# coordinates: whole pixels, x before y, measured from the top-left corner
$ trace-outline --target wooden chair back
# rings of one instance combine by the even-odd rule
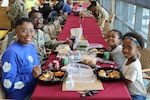
[[[98,21],[98,24],[101,29],[103,29],[105,24],[106,19],[103,17],[104,18],[100,18]]]
[[[109,22],[112,24],[114,20],[115,16],[115,14],[113,12],[109,17]]]
[[[105,22],[105,23],[104,27],[102,31],[104,38],[106,38],[107,34],[111,29],[110,27],[110,23],[109,22]]]
[[[0,46],[1,52],[0,53],[3,54],[3,53],[6,49],[7,47],[8,35],[6,34],[4,38],[0,41],[1,47]]]
[[[50,37],[53,41],[53,39],[57,39],[58,38],[58,34],[57,33],[54,25],[52,24],[46,24],[45,26],[44,24],[43,30],[44,32],[49,34]]]
[[[57,34],[60,34],[61,30],[62,30],[61,27],[59,20],[55,20],[53,24],[54,24]]]
[[[145,70],[145,69],[148,70],[144,72],[149,76],[150,76],[150,49],[146,48],[144,48],[143,50],[142,48],[140,60],[141,61],[142,69]]]

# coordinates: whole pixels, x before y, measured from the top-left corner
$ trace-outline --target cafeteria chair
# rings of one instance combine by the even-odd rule
[[[66,12],[64,12],[63,17],[65,21],[66,21],[68,17],[68,13]]]
[[[106,20],[104,16],[102,19],[101,17],[98,21],[98,24],[101,29],[105,28],[104,27],[105,22]]]
[[[106,21],[104,25],[104,28],[102,30],[103,37],[106,38],[108,32],[111,30],[110,23]]]
[[[147,97],[150,98],[150,49],[147,48],[143,48],[145,49],[142,49],[141,53],[140,60],[142,67],[143,77],[144,85],[147,91]]]
[[[61,30],[62,32],[61,26],[59,20],[55,20],[53,24],[54,24],[57,34],[60,34]]]
[[[43,28],[43,30],[47,35],[48,33],[50,37],[53,41],[53,39],[57,39],[58,38],[58,34],[57,33],[54,25],[52,24],[45,24]]]
[[[142,67],[142,71],[146,73],[148,75],[147,78],[149,77],[150,80],[150,49],[146,48],[143,48],[141,52],[140,62],[141,62]]]
[[[108,20],[110,24],[113,24],[114,18],[115,18],[115,14],[113,13],[109,16],[109,20]]]
[[[14,31],[12,31],[8,32],[7,36],[8,35],[7,47],[8,49],[8,47],[12,42],[14,38],[15,34],[16,35]]]
[[[0,51],[1,49],[0,54],[2,55],[5,50],[6,50],[7,46],[8,39],[8,35],[6,34],[2,40],[0,42]]]
[[[65,19],[61,16],[59,16],[58,19],[60,23],[61,27],[62,28],[63,28],[65,23]]]

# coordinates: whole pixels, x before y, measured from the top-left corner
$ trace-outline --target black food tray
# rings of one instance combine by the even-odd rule
[[[103,58],[104,52],[107,50],[104,48],[91,48],[87,51],[94,52],[97,56],[98,57]]]
[[[56,70],[51,70],[51,72],[54,72],[52,73],[57,72],[59,71],[60,72],[64,72],[64,75],[60,76],[58,76],[52,75],[54,76],[50,79],[42,80],[41,77],[45,77],[42,75],[44,74],[48,71],[46,70],[47,71],[43,71],[41,75],[38,77],[38,81],[43,84],[58,84],[63,82],[63,81],[67,76],[67,72],[66,71]],[[59,80],[54,80],[57,78]]]
[[[96,68],[95,71],[96,74],[98,79],[100,80],[109,81],[114,81],[122,79],[122,74],[120,70],[119,69],[111,68],[105,67],[107,68]],[[105,74],[102,74],[103,71]]]

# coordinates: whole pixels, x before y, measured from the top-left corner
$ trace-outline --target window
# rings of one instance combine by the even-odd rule
[[[131,4],[129,4],[128,16],[128,20],[129,24],[134,25],[135,21],[135,16],[136,6]]]
[[[122,1],[118,1],[117,3],[116,1],[116,15],[121,18],[123,18],[123,2]]]
[[[7,0],[3,0],[1,5],[0,6],[5,7],[7,7],[9,3],[9,1]]]
[[[149,9],[147,9],[143,8],[142,21],[142,25],[141,29],[144,33],[148,34],[149,20],[150,16],[149,11]]]

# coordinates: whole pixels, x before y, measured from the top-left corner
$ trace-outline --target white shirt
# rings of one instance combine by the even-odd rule
[[[122,52],[122,46],[120,45],[118,46],[111,51],[110,52],[111,57],[115,62],[117,65],[119,69],[121,69],[125,61],[125,58]]]
[[[128,65],[125,65],[127,61],[125,61],[123,68],[123,76],[126,77],[124,78],[129,80],[132,81],[131,83],[127,84],[127,87],[129,91],[130,95],[140,95],[145,96],[146,95],[146,91],[144,87],[142,75],[141,63],[140,62],[138,58],[137,60]]]

